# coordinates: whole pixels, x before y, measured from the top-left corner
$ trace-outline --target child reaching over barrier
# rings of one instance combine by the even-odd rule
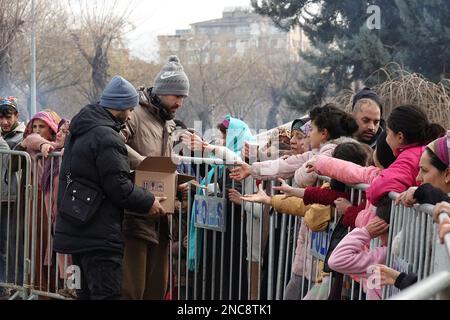
[[[331,255],[328,262],[331,269],[341,273],[363,278],[363,288],[366,288],[367,300],[377,300],[381,299],[381,287],[374,286],[372,283],[366,284],[369,267],[378,264],[384,264],[386,260],[388,236],[389,225],[387,216],[382,219],[377,217],[371,221],[368,225],[362,228],[356,228],[343,238]],[[374,248],[371,252],[365,249],[370,246],[370,240],[379,237],[383,246]]]
[[[449,130],[445,136],[437,139],[429,144],[421,156],[419,166],[419,172],[416,179],[421,185],[418,187],[411,187],[397,198],[396,204],[401,203],[405,206],[409,207],[417,203],[421,204],[426,203],[434,205],[439,202],[446,201],[450,201],[450,142],[450,132]]]
[[[392,191],[400,193],[412,186],[418,186],[416,179],[419,172],[419,161],[426,145],[444,134],[445,130],[440,125],[429,122],[426,115],[420,108],[410,105],[404,105],[398,107],[393,110],[387,122],[387,142],[397,158],[390,167],[381,172],[378,179],[374,180],[366,191],[366,195],[369,202],[376,206],[382,198]]]
[[[334,200],[340,197],[350,198],[350,193],[345,191],[345,186],[338,181],[332,180],[331,185],[327,183],[321,187],[293,188],[286,184],[284,180],[281,180],[283,186],[274,188],[285,193],[281,195],[270,197],[260,188],[258,194],[241,197],[244,201],[255,202],[260,202],[271,206],[279,212],[296,215],[304,217],[304,223],[311,231],[322,231],[326,229],[331,218],[331,206]],[[359,142],[346,142],[336,146],[333,152],[334,157],[342,158],[354,161],[365,166],[369,155]],[[294,276],[292,279],[293,283],[287,285],[287,290],[294,286],[299,293],[290,293],[285,296],[286,300],[301,296],[301,286],[295,283],[300,281],[302,273],[296,273],[297,269],[293,269]],[[304,255],[304,250],[296,250],[296,258]],[[302,199],[298,197],[307,197],[311,202],[307,203]],[[316,204],[313,200],[318,200]]]

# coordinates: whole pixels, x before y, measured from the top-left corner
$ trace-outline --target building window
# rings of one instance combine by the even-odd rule
[[[239,35],[240,34],[249,34],[250,32],[250,27],[248,26],[240,26],[235,28],[235,34]]]

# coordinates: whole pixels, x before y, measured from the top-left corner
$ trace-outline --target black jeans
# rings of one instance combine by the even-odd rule
[[[121,298],[122,280],[122,266],[123,254],[114,252],[102,251],[94,251],[90,252],[72,255],[74,265],[79,267],[81,272],[81,288],[77,289],[78,300],[117,300]]]

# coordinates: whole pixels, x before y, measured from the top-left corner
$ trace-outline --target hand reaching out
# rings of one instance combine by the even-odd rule
[[[286,181],[280,178],[278,180],[282,185],[277,187],[273,187],[274,190],[281,191],[285,196],[285,198],[292,197],[297,197],[302,198],[304,197],[305,189],[303,188],[296,188],[292,187],[286,183]]]
[[[258,188],[258,192],[256,194],[248,195],[241,197],[241,200],[252,202],[260,203],[270,205],[271,203],[271,197],[267,195],[262,186],[262,184],[260,184]]]
[[[250,176],[251,172],[250,171],[251,167],[250,165],[245,163],[241,163],[240,165],[233,169],[231,169],[231,172],[229,176],[232,179],[237,181],[241,181]]]
[[[339,198],[334,201],[335,206],[339,215],[345,215],[347,209],[352,206],[351,202],[344,198]]]

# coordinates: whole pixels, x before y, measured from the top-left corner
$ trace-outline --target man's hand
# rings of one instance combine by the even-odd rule
[[[241,163],[240,165],[233,169],[231,169],[230,178],[237,181],[241,181],[250,176],[251,165],[245,163]]]
[[[189,183],[186,183],[178,185],[178,189],[177,190],[183,194],[183,195],[182,199],[185,200],[189,199],[188,198],[189,187]]]
[[[152,217],[160,217],[166,215],[166,213],[164,209],[161,204],[163,202],[168,199],[166,198],[168,197],[155,197],[155,200],[152,207],[149,212],[149,215]]]
[[[385,233],[388,231],[389,225],[383,220],[379,218],[376,218],[370,223],[366,226],[366,228],[372,239],[376,238]]]
[[[205,141],[202,138],[195,134],[188,131],[185,131],[181,136],[183,144],[187,145],[190,150],[195,151],[203,151],[206,145],[207,145]]]
[[[339,198],[334,201],[334,203],[336,208],[339,215],[345,215],[347,209],[352,206],[351,202],[344,198]]]

